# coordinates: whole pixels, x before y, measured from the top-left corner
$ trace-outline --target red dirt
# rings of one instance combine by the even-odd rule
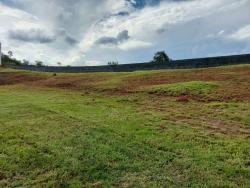
[[[42,76],[33,74],[21,73],[8,73],[0,72],[0,85],[6,85],[24,83],[32,83],[37,86],[42,86],[54,88],[72,89],[90,92],[101,92],[108,95],[126,96],[139,92],[142,87],[171,83],[192,81],[196,80],[203,81],[216,81],[222,83],[223,86],[213,90],[210,95],[206,97],[196,96],[192,96],[192,100],[205,101],[217,101],[240,100],[238,101],[250,100],[250,67],[242,67],[216,68],[205,69],[183,70],[158,72],[146,75],[139,75],[124,77],[120,77],[115,75],[91,74],[60,75],[58,76]],[[105,85],[96,88],[94,84],[113,79],[120,79],[121,81],[116,84],[111,88],[106,88]]]
[[[167,72],[163,72],[151,75],[131,77],[123,81],[124,85],[122,88],[128,91],[133,91],[137,90],[142,87],[163,84],[168,84],[180,82],[195,81],[193,80],[202,81],[213,81],[222,83],[223,86],[213,90],[211,94],[204,100],[206,101],[218,100],[217,101],[224,100],[250,100],[250,68],[242,67],[236,67],[232,68],[216,68],[196,70],[186,70]],[[203,100],[205,98],[196,97],[196,100]]]
[[[187,96],[180,96],[178,97],[177,97],[176,101],[179,102],[188,102],[189,100]]]
[[[11,72],[5,73],[6,72],[1,72],[0,75],[0,85],[10,85],[22,83],[33,82],[41,80],[45,79],[43,78],[45,77],[29,74],[24,74]]]

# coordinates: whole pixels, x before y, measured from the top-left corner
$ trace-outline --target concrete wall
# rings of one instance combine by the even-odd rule
[[[93,72],[125,72],[141,70],[148,70],[171,69],[176,69],[195,68],[199,68],[212,67],[229,65],[246,64],[250,64],[250,54],[245,54],[243,55],[224,56],[216,57],[203,58],[193,59],[175,60],[165,64],[146,63],[126,64],[117,65],[111,66],[106,65],[104,66],[96,66],[74,67],[70,67],[48,66],[43,66],[39,67],[30,65],[31,66],[27,66],[21,65],[23,66],[9,65],[9,67],[10,67],[18,69],[35,71],[46,72],[57,72],[70,73]]]

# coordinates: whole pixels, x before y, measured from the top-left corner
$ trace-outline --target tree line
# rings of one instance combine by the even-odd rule
[[[8,53],[6,54],[3,53],[2,56],[2,66],[15,65],[19,66],[22,65],[32,65],[32,64],[29,60],[23,59],[22,61],[17,59],[13,57],[13,53],[12,51],[8,51]],[[38,66],[42,66],[45,64],[41,61],[35,61],[35,65]]]
[[[29,60],[23,59],[22,61],[17,59],[13,57],[13,52],[9,50],[7,54],[2,54],[2,66],[15,65],[19,66],[24,65],[24,66],[33,65],[40,66],[44,66],[44,63],[41,61],[35,61],[35,65],[34,63],[32,64]],[[156,64],[170,63],[171,60],[165,52],[166,51],[158,51],[160,52],[156,52],[154,56],[152,61],[149,63],[158,63]],[[117,61],[111,61],[107,63],[110,66],[115,66],[119,64],[119,62]],[[58,62],[57,65],[60,66],[63,64],[60,62]]]
[[[170,63],[171,59],[169,57],[165,52],[166,51],[158,51],[160,52],[156,52],[154,56],[152,61],[149,63],[155,63],[159,64]],[[110,66],[115,66],[119,64],[119,62],[117,61],[111,61],[106,64]]]

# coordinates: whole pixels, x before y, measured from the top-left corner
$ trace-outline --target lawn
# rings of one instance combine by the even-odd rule
[[[0,69],[0,187],[249,187],[250,183],[250,65],[214,68],[187,70],[144,71],[128,73],[60,74],[44,73],[36,73],[6,69]],[[187,100],[183,102],[177,101],[178,97],[186,96]]]

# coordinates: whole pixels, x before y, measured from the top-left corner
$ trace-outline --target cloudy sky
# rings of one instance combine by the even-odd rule
[[[245,53],[250,53],[250,0],[0,0],[0,39],[5,53],[10,50],[13,51],[14,56],[19,59],[27,59],[31,61],[37,60],[41,60],[50,65],[56,65],[57,62],[62,62],[63,65],[92,65],[107,64],[108,61],[116,60],[120,63],[126,63],[150,61],[156,51],[165,50],[172,59],[190,58]]]

